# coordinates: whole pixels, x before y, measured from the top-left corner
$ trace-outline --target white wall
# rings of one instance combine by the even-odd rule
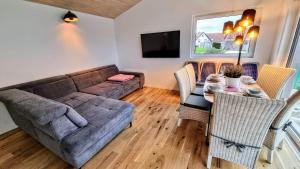
[[[75,24],[66,24],[61,19],[66,10],[49,6],[38,4],[20,0],[1,0],[0,5],[0,87],[6,86],[76,71],[98,66],[116,63],[123,69],[142,71],[146,73],[146,85],[149,86],[173,89],[176,85],[173,73],[182,66],[185,61],[189,60],[190,50],[191,29],[192,15],[197,14],[207,14],[235,10],[241,10],[252,7],[263,6],[263,12],[260,35],[257,45],[254,60],[264,63],[268,63],[273,50],[273,45],[277,39],[277,35],[282,18],[280,9],[285,5],[284,0],[234,0],[230,1],[222,0],[144,0],[114,20],[77,12],[75,12],[81,20]],[[177,59],[143,59],[141,53],[140,34],[154,32],[172,30],[177,30],[181,29],[181,58]],[[3,105],[0,102],[0,134],[15,127]]]
[[[116,18],[115,23],[119,60],[119,64],[122,69],[130,69],[145,72],[146,78],[146,86],[158,87],[162,88],[173,89],[176,85],[175,79],[173,73],[181,67],[186,60],[190,60],[190,52],[191,30],[192,16],[196,14],[204,15],[221,12],[240,10],[256,7],[262,7],[261,29],[256,48],[253,61],[257,61],[262,64],[269,63],[273,52],[273,48],[282,18],[281,8],[286,5],[284,0],[234,0],[230,1],[222,0],[212,0],[208,1],[204,0],[144,0],[120,16]],[[140,33],[147,33],[165,31],[169,30],[181,30],[181,58],[176,59],[146,59],[142,57],[140,38]],[[211,60],[223,60],[208,58]]]
[[[81,19],[77,24],[68,24],[63,22],[61,18],[66,12],[66,10],[49,6],[28,2],[21,0],[0,0],[0,87],[16,84],[43,78],[72,72],[109,64],[117,64],[117,53],[114,30],[114,20],[77,12],[74,13]],[[2,103],[0,103],[0,134],[12,129],[16,127]]]
[[[103,65],[117,63],[117,56],[114,29],[114,20],[91,15],[78,12],[74,12],[80,19],[79,23],[73,24],[64,23],[61,18],[66,12],[66,10],[45,5],[42,5],[21,0],[2,0],[0,3],[0,19],[1,23],[0,34],[0,87],[43,78],[72,72]]]

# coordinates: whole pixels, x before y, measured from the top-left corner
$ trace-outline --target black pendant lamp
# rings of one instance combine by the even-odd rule
[[[242,22],[240,22],[241,26],[247,27],[251,25],[253,25],[255,19],[256,11],[255,9],[248,9],[244,11],[242,15]]]
[[[247,35],[247,37],[251,39],[257,38],[257,37],[259,33],[260,27],[258,26],[253,26],[248,30]]]
[[[237,20],[234,27],[234,31],[237,33],[242,33],[245,29],[245,27],[241,25],[242,20]]]
[[[79,19],[75,14],[70,11],[69,11],[64,15],[63,20],[67,23],[74,23],[79,21]]]
[[[241,45],[243,44],[244,39],[242,35],[238,35],[238,37],[237,35],[234,41],[236,44]]]
[[[226,36],[227,35],[233,32],[233,29],[234,25],[232,21],[229,21],[224,23],[223,32]]]

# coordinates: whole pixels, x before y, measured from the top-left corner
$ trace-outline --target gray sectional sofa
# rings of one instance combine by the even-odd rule
[[[65,75],[59,76],[7,87],[0,89],[0,101],[4,103],[15,123],[26,132],[50,150],[70,164],[79,169],[84,164],[125,128],[132,123],[134,106],[123,101],[117,100],[144,86],[144,77],[143,73],[129,72],[122,72],[114,65],[110,65],[97,68]],[[135,75],[134,79],[124,82],[119,82],[107,81],[108,77],[118,74],[118,73],[131,74]]]

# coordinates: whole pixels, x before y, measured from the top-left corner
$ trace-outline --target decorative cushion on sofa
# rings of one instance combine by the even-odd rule
[[[134,75],[128,75],[122,74],[119,74],[112,76],[107,79],[110,81],[118,81],[122,82],[126,81],[131,80],[134,78]]]
[[[87,125],[88,124],[87,120],[77,113],[74,109],[70,108],[69,108],[67,113],[66,114],[66,115],[68,118],[69,119],[76,125],[79,127],[83,127]]]
[[[82,92],[99,96],[103,96],[109,98],[118,99],[122,97],[124,92],[123,86],[120,84],[114,83],[104,82],[97,85],[89,87],[90,88],[81,89],[80,92]]]

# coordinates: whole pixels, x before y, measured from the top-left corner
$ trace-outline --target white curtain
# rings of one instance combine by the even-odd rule
[[[286,66],[294,36],[294,35],[300,14],[300,3],[299,1],[291,0],[286,0],[284,6],[283,4],[282,19],[281,28],[279,28],[278,35],[277,43],[274,47],[273,55],[271,60],[271,64],[277,65],[280,66]]]

